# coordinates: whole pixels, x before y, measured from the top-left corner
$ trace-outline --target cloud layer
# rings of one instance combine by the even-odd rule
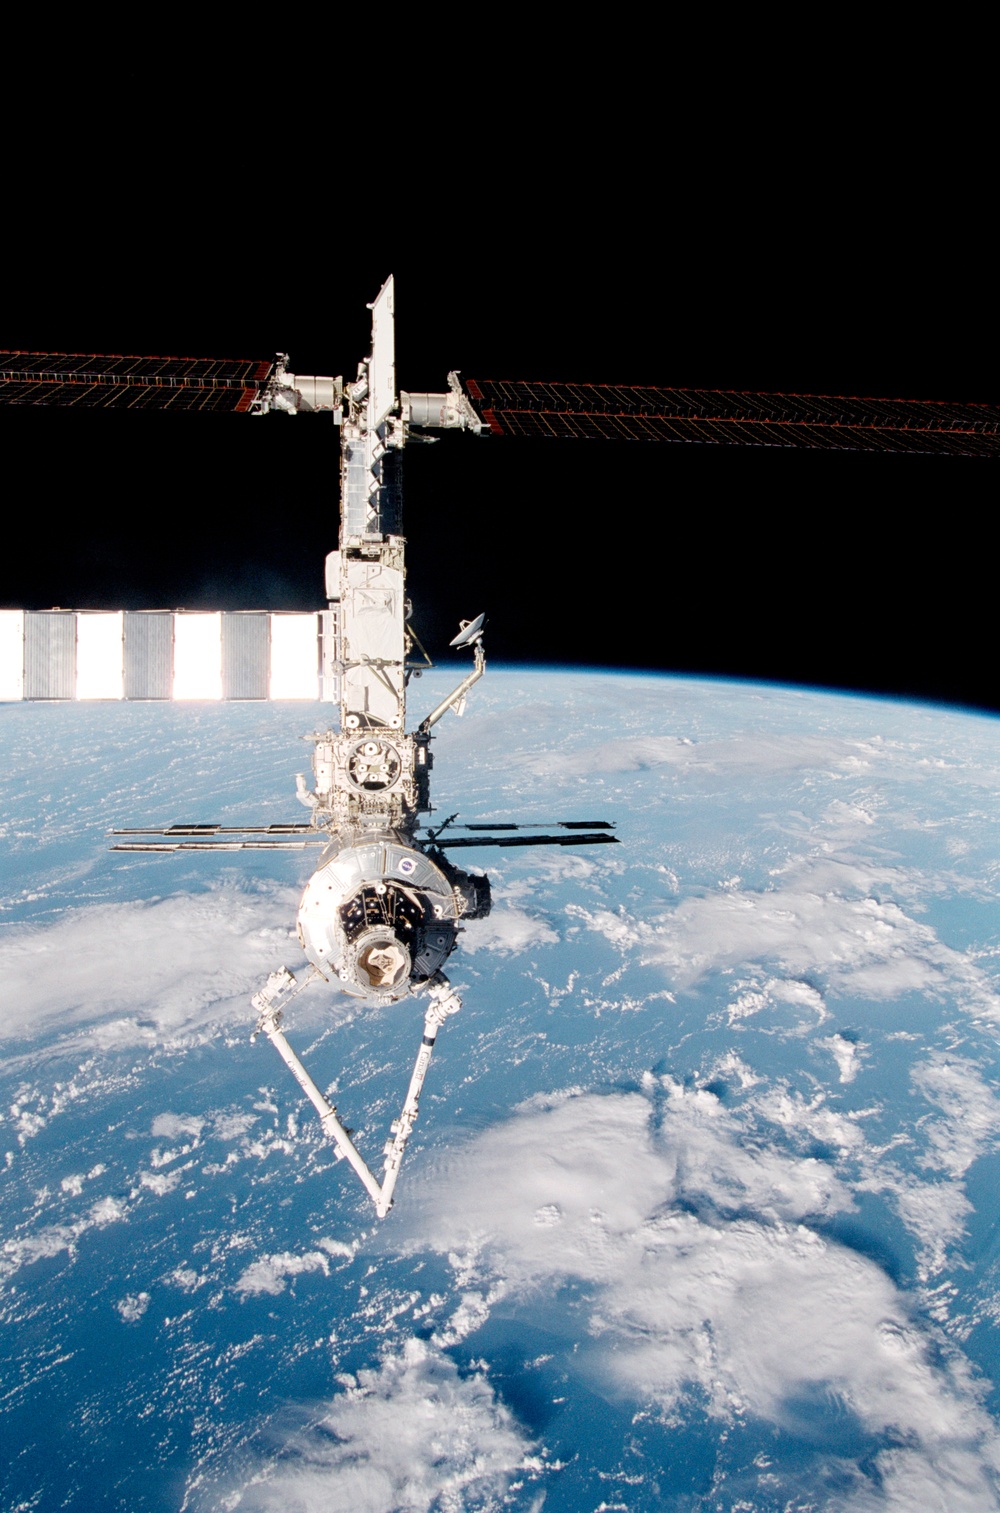
[[[481,1373],[460,1376],[453,1362],[432,1345],[411,1339],[400,1352],[389,1354],[378,1368],[360,1371],[320,1417],[289,1438],[278,1457],[241,1492],[224,1499],[230,1513],[411,1513],[484,1513],[502,1507],[513,1477],[540,1469],[528,1441]]]
[[[809,1475],[818,1487],[833,1461],[843,1462],[849,1488],[839,1505],[846,1509],[940,1507],[983,1510],[997,1507],[993,1477],[1000,1464],[1000,1441],[964,1359],[914,1320],[907,1298],[875,1263],[822,1235],[814,1222],[852,1207],[851,1193],[822,1161],[794,1156],[747,1140],[747,1128],[705,1088],[686,1089],[668,1079],[642,1094],[583,1095],[534,1105],[441,1161],[434,1183],[425,1182],[409,1243],[450,1254],[468,1282],[487,1287],[499,1277],[517,1295],[549,1289],[556,1308],[559,1283],[571,1278],[588,1288],[591,1369],[611,1392],[651,1406],[669,1422],[697,1410],[731,1426],[764,1421],[798,1438],[811,1455]],[[856,1456],[859,1439],[870,1453],[867,1472]]]
[[[742,886],[739,878],[681,899],[671,911],[643,917],[626,912],[572,905],[567,913],[603,936],[620,951],[664,967],[672,987],[689,988],[711,973],[766,966],[805,988],[816,981],[828,992],[880,1001],[911,992],[954,996],[967,1011],[1000,1024],[1000,999],[988,975],[968,955],[944,944],[931,926],[911,916],[894,900],[880,898],[889,875],[885,866],[821,853],[801,856],[773,873],[764,889]]]
[[[294,918],[295,892],[262,883],[253,891],[226,885],[207,892],[125,904],[94,906],[68,912],[46,927],[23,925],[10,929],[0,944],[0,978],[12,988],[0,1029],[2,1039],[36,1038],[53,1031],[61,1033],[104,1022],[103,1035],[140,1043],[150,1038],[195,1033],[227,1019],[249,1017],[248,997],[283,954],[294,964],[302,953],[289,936],[289,925],[275,921]]]

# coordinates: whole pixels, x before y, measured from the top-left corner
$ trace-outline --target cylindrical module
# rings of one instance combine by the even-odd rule
[[[461,421],[455,417],[451,402],[453,397],[448,393],[411,392],[402,396],[409,404],[409,420],[411,425],[430,428],[454,428],[461,425]]]

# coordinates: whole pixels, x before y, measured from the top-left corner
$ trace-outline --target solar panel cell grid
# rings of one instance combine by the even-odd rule
[[[42,406],[186,411],[205,410],[220,412],[245,413],[259,393],[256,388],[182,386],[172,387],[76,382],[0,382],[0,403]]]
[[[1000,406],[991,404],[671,389],[657,387],[486,380],[464,380],[466,394],[493,434],[526,437],[630,439],[984,456],[1000,456]]]
[[[118,383],[155,386],[183,386],[241,388],[265,384],[274,372],[274,359],[215,359],[159,357],[101,354],[1,352],[0,357],[0,379],[54,383],[67,379],[83,383]]]
[[[0,403],[86,408],[197,410],[247,413],[275,370],[274,359],[214,359],[105,354],[5,352],[0,353]]]

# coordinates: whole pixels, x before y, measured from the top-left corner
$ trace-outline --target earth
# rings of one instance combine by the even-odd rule
[[[259,824],[300,818],[293,775],[309,761],[301,735],[330,719],[325,705],[15,705],[2,708],[2,1122],[3,1507],[14,1510],[280,1510],[284,1513],[641,1510],[982,1510],[1000,1507],[998,1145],[1000,726],[989,716],[805,690],[660,677],[492,668],[463,717],[440,726],[432,791],[439,812],[472,820],[616,820],[621,846],[461,853],[492,876],[494,913],[468,926],[448,969],[465,1005],[441,1032],[392,1213],[381,1223],[269,1044],[250,1044],[250,995],[275,967],[303,965],[293,928],[307,853],[133,856],[107,852],[107,829],[188,821]],[[374,1162],[397,1112],[422,1031],[420,1000],[375,1010],[312,986],[289,1009],[287,1034]],[[410,688],[415,716],[455,682],[440,669]]]

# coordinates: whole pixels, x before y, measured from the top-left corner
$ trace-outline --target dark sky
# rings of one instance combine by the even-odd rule
[[[231,100],[224,132],[182,131],[219,64],[181,65],[169,112],[162,114],[163,73],[149,64],[100,76],[104,103],[144,121],[122,154],[67,136],[57,157],[28,148],[13,166],[9,205],[30,233],[14,251],[0,345],[8,348],[234,356],[288,351],[295,370],[352,374],[368,348],[369,302],[390,270],[397,280],[397,372],[402,388],[442,388],[450,366],[476,377],[519,377],[997,401],[994,249],[973,119],[915,80],[886,103],[859,58],[846,57],[839,84],[739,82],[738,48],[715,68],[667,57],[641,66],[619,54],[553,100],[522,60],[506,94],[479,78],[427,77],[374,133],[359,90],[330,110],[301,70],[264,126],[240,134]],[[988,540],[1000,471],[991,461],[669,445],[510,441],[453,436],[406,453],[406,527],[417,628],[433,655],[464,618],[487,610],[490,658],[700,671],[912,694],[1000,708],[992,647],[996,573]],[[7,495],[33,524],[33,544],[0,560],[0,604],[29,607],[318,607],[324,555],[337,539],[337,435],[323,420],[9,410],[0,413]],[[309,98],[303,114],[293,110],[295,86]]]

